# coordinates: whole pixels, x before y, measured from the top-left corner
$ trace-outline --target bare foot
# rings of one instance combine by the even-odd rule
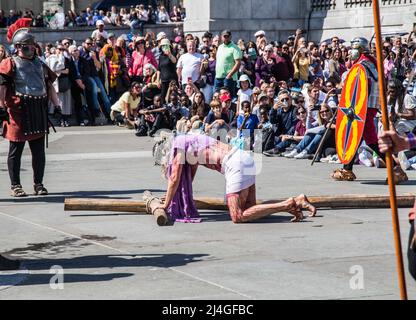
[[[291,222],[299,222],[303,220],[304,218],[302,211],[299,206],[295,199],[296,198],[289,198],[287,201],[289,206],[288,208],[288,212],[295,216],[295,217],[291,219]]]
[[[317,209],[312,205],[304,194],[302,194],[295,198],[296,203],[298,206],[300,210],[304,209],[309,211],[309,217],[313,217],[316,215],[317,211]]]

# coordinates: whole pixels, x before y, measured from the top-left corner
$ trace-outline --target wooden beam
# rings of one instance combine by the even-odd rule
[[[330,209],[349,208],[360,208],[364,209],[369,208],[390,208],[389,196],[381,195],[375,195],[354,194],[350,195],[316,196],[308,197],[309,201],[316,207],[320,209],[326,208]],[[66,198],[64,207],[65,211],[101,211],[124,212],[136,212],[134,213],[146,212],[146,201],[130,200],[100,199],[78,198]],[[195,198],[197,208],[200,210],[211,210],[228,211],[227,206],[222,198]],[[405,194],[397,197],[397,203],[400,208],[412,208],[416,197],[414,194]],[[258,201],[258,204],[265,203],[281,202],[287,199],[286,198],[264,201]]]

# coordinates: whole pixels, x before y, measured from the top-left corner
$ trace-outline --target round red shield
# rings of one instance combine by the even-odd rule
[[[363,134],[366,119],[368,98],[368,78],[366,70],[361,64],[356,64],[349,71],[344,83],[340,102],[337,115],[336,130],[336,146],[339,160],[344,164],[350,163],[354,158],[361,141]]]

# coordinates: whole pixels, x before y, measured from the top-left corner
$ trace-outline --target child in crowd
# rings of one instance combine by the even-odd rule
[[[251,82],[249,77],[245,74],[244,74],[240,76],[239,81],[239,88],[240,88],[237,94],[238,97],[237,102],[237,109],[240,115],[244,114],[244,112],[242,106],[242,102],[247,101],[251,102],[253,92],[251,88]]]

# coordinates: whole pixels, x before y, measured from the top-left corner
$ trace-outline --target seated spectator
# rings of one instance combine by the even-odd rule
[[[307,159],[311,157],[316,151],[327,127],[330,126],[330,135],[326,141],[327,147],[335,148],[335,131],[336,125],[331,123],[333,114],[331,110],[328,106],[322,105],[319,111],[318,118],[318,126],[311,129],[307,129],[304,137],[294,150],[284,156],[288,158],[303,159]],[[323,148],[324,151],[327,148]]]
[[[158,11],[157,13],[156,22],[163,23],[167,23],[171,22],[170,16],[169,15],[165,7],[163,6],[161,6]]]
[[[222,107],[220,103],[216,101],[210,103],[211,110],[206,118],[204,122],[204,130],[206,134],[221,140],[221,141],[225,141],[225,138],[230,128],[228,124],[229,120],[227,115],[222,112]]]
[[[388,95],[388,106],[391,111],[391,119],[393,122],[394,127],[399,135],[404,135],[413,131],[416,127],[416,98],[406,92],[399,80],[388,81],[388,87],[387,91]]]
[[[186,121],[190,119],[189,118],[190,113],[188,108],[182,106],[179,100],[178,94],[176,92],[172,92],[169,97],[167,106],[167,110],[170,121],[170,128],[174,130],[175,129],[177,128],[177,124],[183,119]]]
[[[205,101],[205,98],[202,92],[198,92],[196,93],[195,93],[192,105],[190,109],[190,112],[191,122],[200,121],[203,123],[210,110],[208,105]]]
[[[242,108],[243,114],[240,114],[237,119],[237,127],[238,131],[237,133],[237,137],[243,140],[245,146],[249,146],[249,149],[252,150],[254,143],[254,131],[258,128],[259,120],[257,115],[251,113],[251,105],[249,101],[246,100],[242,102]]]
[[[141,92],[142,86],[137,82],[133,82],[130,87],[129,91],[126,91],[115,104],[112,105],[111,110],[110,117],[117,125],[121,126],[125,126],[130,129],[134,129],[134,121],[138,116],[138,112],[141,101]]]
[[[263,110],[267,110],[267,113],[269,113],[271,108],[268,97],[264,94],[260,94],[258,100],[258,104],[255,105],[252,110],[252,113],[257,115],[259,119],[260,120],[261,120],[261,116],[260,112],[263,108]]]
[[[282,143],[283,136],[290,135],[288,136],[294,135],[295,129],[298,119],[296,113],[296,108],[292,104],[292,99],[288,91],[281,91],[278,97],[278,101],[274,105],[270,112],[270,122],[274,125],[275,135],[275,145],[274,149],[265,151],[263,155],[270,156],[279,156],[283,152],[290,146],[290,141],[286,139],[286,141]]]
[[[172,12],[170,13],[170,17],[171,21],[176,22],[180,22],[182,21],[182,17],[180,8],[177,6],[173,6]]]
[[[144,100],[145,106],[148,106],[149,102],[153,101],[154,103],[154,98],[155,96],[160,94],[161,90],[160,71],[159,71],[150,63],[149,63],[144,66],[143,77],[143,93],[145,101]]]
[[[161,95],[156,95],[153,100],[153,104],[147,108],[139,110],[139,114],[141,115],[139,123],[139,131],[135,133],[138,136],[146,135],[146,132],[151,138],[155,135],[158,130],[163,129],[169,129],[171,120],[168,118],[167,108],[162,104]]]

